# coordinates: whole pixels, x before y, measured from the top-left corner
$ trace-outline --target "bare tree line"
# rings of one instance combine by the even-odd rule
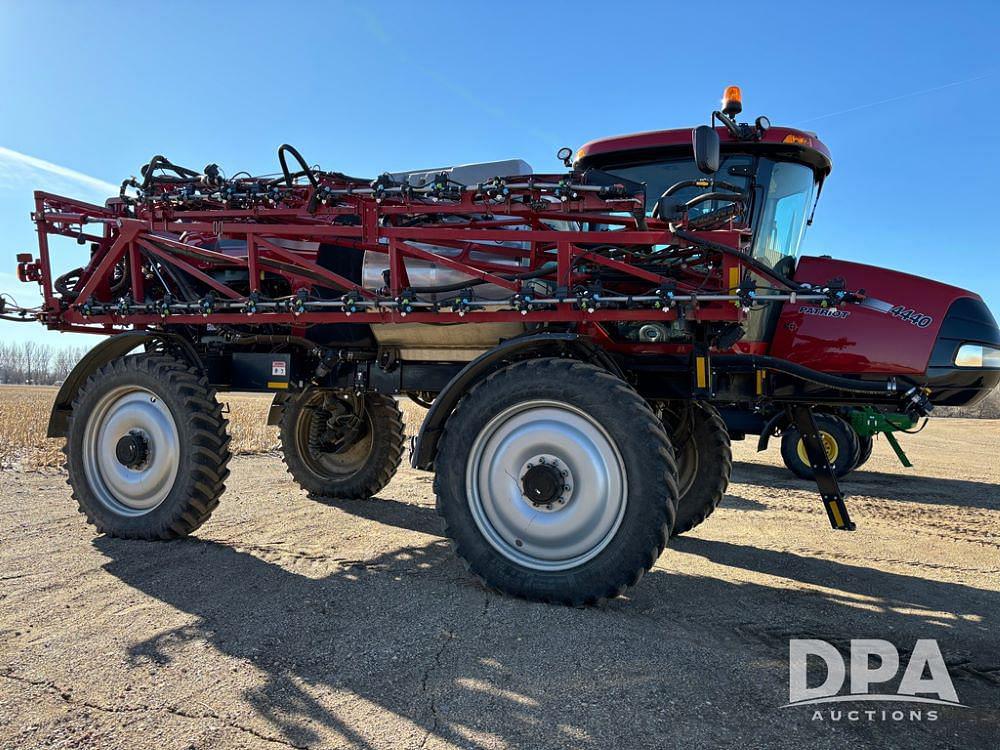
[[[56,347],[28,340],[23,342],[0,342],[0,383],[9,384],[53,384],[62,382],[87,351],[87,347],[80,346]]]

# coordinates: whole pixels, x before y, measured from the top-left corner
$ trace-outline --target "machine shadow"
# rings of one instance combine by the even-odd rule
[[[839,481],[846,494],[867,494],[888,500],[996,510],[1000,509],[1000,485],[978,481],[866,471],[862,469],[851,473]],[[732,482],[768,488],[777,487],[791,489],[815,490],[815,485],[811,481],[799,479],[784,467],[743,461],[734,461]]]
[[[665,738],[628,725],[597,727],[589,705],[603,705],[610,695],[639,704],[691,690],[692,672],[710,689],[719,689],[710,672],[732,659],[733,639],[739,658],[763,657],[753,684],[766,702],[786,689],[783,662],[789,637],[807,634],[834,640],[873,635],[912,644],[914,637],[939,637],[947,653],[990,652],[983,635],[996,632],[1000,602],[993,592],[786,553],[694,538],[675,539],[675,553],[701,556],[721,565],[788,578],[825,588],[810,592],[654,569],[629,596],[604,608],[576,609],[527,603],[486,592],[464,573],[443,539],[392,550],[362,561],[340,561],[336,572],[317,579],[268,560],[266,547],[244,552],[224,543],[194,539],[167,544],[136,543],[101,537],[93,543],[108,558],[104,569],[130,586],[196,618],[194,623],[166,631],[130,646],[129,655],[134,664],[167,663],[190,642],[206,643],[239,667],[261,677],[261,684],[243,692],[242,699],[288,743],[305,747],[334,731],[348,747],[372,748],[363,727],[336,714],[337,701],[317,698],[346,692],[412,723],[414,736],[436,736],[464,747],[476,745],[469,733],[480,732],[512,746],[564,745],[577,747],[642,746]],[[432,509],[385,498],[365,503],[338,503],[346,511],[423,533],[437,523]],[[699,678],[697,668],[676,659],[679,642],[703,649],[721,661]],[[614,663],[613,671],[582,674],[580,664]],[[564,700],[570,692],[581,702],[576,713]],[[667,716],[663,731],[688,715]],[[560,632],[558,649],[542,634]],[[781,628],[774,625],[774,609],[784,612]],[[630,675],[628,686],[622,689],[619,675]]]
[[[314,494],[308,494],[309,499],[333,507],[357,517],[402,529],[438,536],[442,534],[442,521],[432,508],[418,505],[380,496],[365,500],[348,500],[318,496]]]
[[[789,603],[806,619],[786,616],[786,620],[807,622],[809,614],[826,614],[824,605],[817,611],[813,598],[834,605],[842,605],[847,609],[837,613],[838,627],[850,632],[855,624],[869,630],[873,624],[888,631],[906,631],[917,625],[929,636],[933,635],[928,627],[942,634],[966,636],[972,640],[985,639],[984,633],[995,625],[1000,611],[1000,594],[960,584],[930,580],[924,577],[885,571],[787,552],[694,537],[681,537],[671,540],[671,547],[676,551],[700,556],[717,564],[756,573],[788,579],[823,589],[815,592],[788,592],[750,584],[751,588],[769,589],[774,600]],[[758,602],[758,606],[765,606],[766,598]]]

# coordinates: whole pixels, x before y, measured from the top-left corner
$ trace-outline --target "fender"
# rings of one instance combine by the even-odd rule
[[[791,420],[787,410],[778,410],[767,422],[760,432],[757,448],[758,453],[764,451],[768,448],[769,441],[777,429],[784,429],[791,425]]]
[[[267,426],[279,426],[281,421],[285,405],[289,398],[287,393],[278,392],[274,394],[271,405],[270,405],[266,422]]]
[[[82,386],[91,374],[110,362],[124,356],[137,347],[146,345],[157,340],[166,342],[180,349],[192,365],[202,368],[201,360],[189,342],[177,334],[160,331],[137,330],[122,333],[105,339],[88,352],[77,364],[64,381],[57,394],[52,409],[47,429],[47,438],[66,437],[73,402]]]
[[[436,397],[421,426],[420,431],[414,440],[411,453],[411,467],[431,471],[434,467],[438,443],[443,432],[445,423],[461,399],[475,384],[512,361],[544,356],[560,355],[597,363],[623,378],[623,373],[613,358],[587,338],[575,333],[544,332],[524,335],[505,341],[467,364],[458,374],[454,376]]]

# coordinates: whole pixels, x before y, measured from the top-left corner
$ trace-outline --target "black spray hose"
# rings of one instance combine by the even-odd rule
[[[155,179],[159,183],[182,184],[195,182],[199,176],[197,172],[174,164],[161,155],[155,155],[148,164],[140,169],[143,176],[142,189],[147,189],[153,180],[153,171],[159,168],[172,171],[178,176],[173,178],[162,176]]]
[[[778,372],[810,382],[839,390],[870,395],[886,395],[896,391],[895,379],[891,378],[880,383],[868,383],[850,378],[825,373],[778,358],[764,355],[713,355],[713,362],[724,364],[745,364],[759,370],[770,370]]]
[[[671,233],[680,238],[695,244],[739,258],[742,264],[749,266],[759,274],[778,282],[790,291],[798,292],[807,291],[804,287],[755,259],[749,255],[735,248],[698,237],[676,228],[671,223],[670,228]]]
[[[298,162],[302,170],[300,174],[304,174],[308,178],[310,183],[314,189],[318,188],[319,184],[314,172],[301,155],[294,147],[288,144],[282,144],[278,149],[278,156],[280,165],[288,187],[293,187],[293,176],[289,171],[285,155],[286,152],[292,155]]]
[[[85,269],[81,267],[72,270],[56,278],[53,284],[54,289],[61,295],[64,300],[75,300],[77,295],[77,287]]]
[[[0,314],[0,320],[3,320],[11,322],[36,322],[40,319],[33,315],[29,317],[17,317],[4,314]]]

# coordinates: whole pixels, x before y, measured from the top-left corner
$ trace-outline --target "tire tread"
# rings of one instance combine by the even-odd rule
[[[705,521],[716,509],[720,504],[728,487],[732,470],[732,454],[731,443],[727,426],[718,411],[708,404],[696,404],[692,407],[697,409],[705,445],[710,457],[718,459],[707,463],[709,473],[705,487],[700,487],[697,496],[687,494],[679,499],[677,521],[672,532],[672,537],[688,532]],[[688,500],[697,506],[695,513],[681,512]],[[699,470],[706,464],[699,459]]]

